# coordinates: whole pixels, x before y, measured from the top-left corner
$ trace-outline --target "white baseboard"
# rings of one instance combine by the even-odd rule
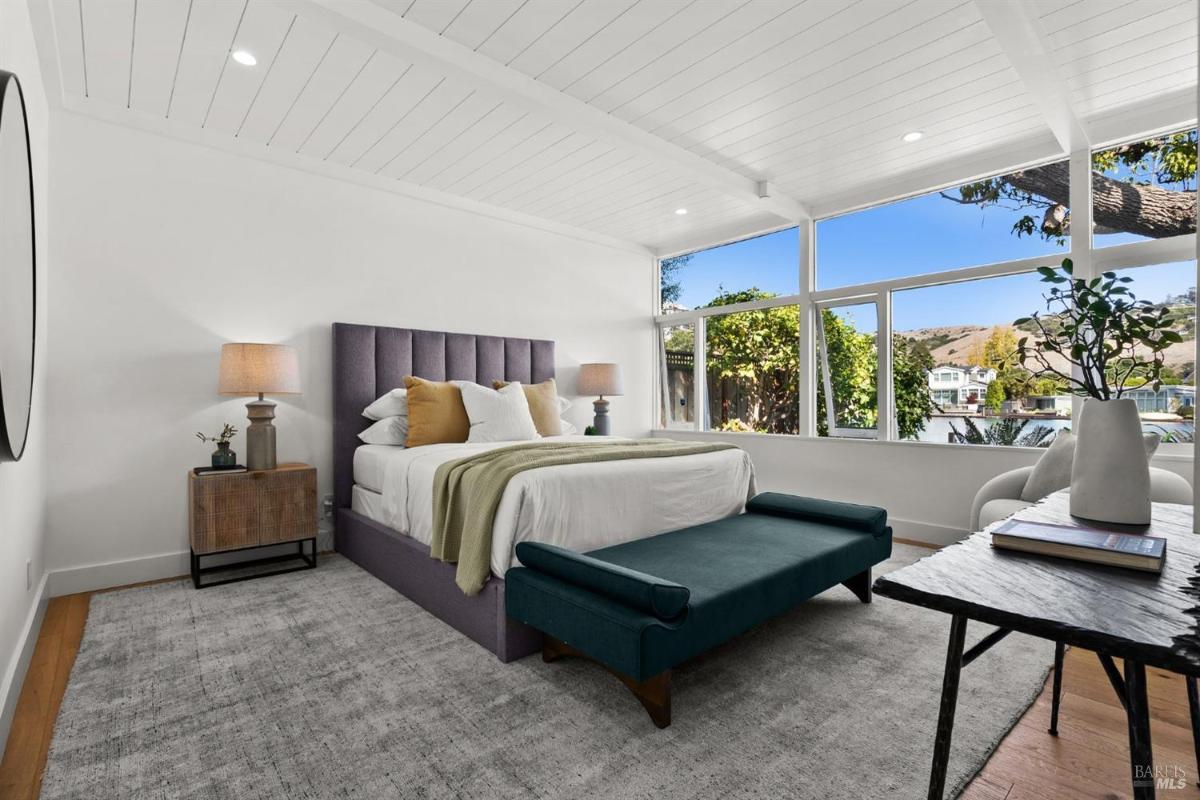
[[[906,539],[938,546],[944,546],[960,541],[968,535],[966,530],[938,524],[889,517],[889,522],[893,529],[894,538]]]
[[[44,573],[37,587],[34,602],[30,609],[20,639],[0,684],[0,754],[4,751],[25,677],[33,655],[45,615],[49,597],[47,589],[49,581],[49,573]]]
[[[97,563],[49,571],[49,597],[55,597],[180,576],[190,573],[189,554],[186,550],[136,558]]]
[[[177,551],[128,559],[109,561],[53,570],[49,574],[48,597],[55,597],[82,592],[102,590],[132,584],[190,575],[190,551]],[[252,557],[266,557],[294,552],[294,543],[255,551],[252,556],[241,553],[205,556],[204,567],[233,563]],[[318,551],[330,551],[333,546],[332,531],[321,531],[317,538]]]

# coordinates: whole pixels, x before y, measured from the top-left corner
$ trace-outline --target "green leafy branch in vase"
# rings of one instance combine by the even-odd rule
[[[1072,260],[1064,259],[1060,270],[1044,266],[1037,270],[1050,288],[1045,296],[1047,313],[1036,312],[1013,323],[1018,328],[1033,329],[1033,336],[1021,337],[1017,345],[1018,364],[1036,364],[1032,372],[1036,377],[1053,376],[1065,383],[1074,393],[1103,400],[1118,398],[1128,389],[1149,385],[1156,391],[1160,387],[1166,349],[1183,341],[1182,336],[1172,328],[1176,322],[1166,307],[1138,299],[1127,286],[1133,279],[1110,271],[1089,280],[1074,277]]]
[[[226,422],[221,432],[215,436],[207,436],[201,432],[198,432],[194,435],[203,442],[212,442],[221,445],[227,445],[238,432],[237,428]]]

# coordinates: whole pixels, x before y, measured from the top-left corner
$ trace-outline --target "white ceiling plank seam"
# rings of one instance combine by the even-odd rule
[[[1073,107],[1072,94],[1069,85],[1061,75],[1038,21],[1036,9],[1029,0],[974,0],[981,14],[1025,86],[1030,99],[1039,110],[1064,151],[1069,152],[1089,146],[1087,135]]]
[[[273,55],[269,64],[242,118],[234,135],[236,137],[240,135],[264,87],[269,79],[277,61],[296,23],[297,15],[293,14],[292,18],[280,44]]]
[[[249,0],[245,0],[244,4],[228,48],[226,53],[226,57],[221,65],[219,74],[211,96],[210,100],[200,127],[203,128],[206,126],[223,79],[235,44],[249,5]]]
[[[183,59],[184,49],[186,44],[188,27],[190,23],[194,0],[189,1],[182,34],[180,38],[180,42],[166,108],[164,117],[169,117],[172,103],[174,99],[176,84],[177,86],[180,67]]]
[[[271,142],[274,142],[275,138],[283,125],[288,120],[300,99],[308,89],[308,85],[312,84],[312,79],[317,76],[317,72],[329,57],[330,50],[334,49],[335,44],[337,44],[337,34],[334,34],[324,52],[322,53],[303,84],[301,84],[300,89],[288,104],[288,109],[283,114],[271,132],[271,136],[266,139],[266,145],[270,146]]]
[[[469,85],[483,83],[505,100],[542,115],[591,137],[632,149],[652,158],[670,164],[681,174],[696,182],[754,202],[783,218],[795,220],[807,218],[808,212],[801,202],[781,194],[760,200],[757,190],[758,182],[771,176],[747,177],[716,164],[522,74],[381,8],[351,0],[280,0],[303,16],[318,17],[332,27],[406,60],[420,60],[428,66]]]

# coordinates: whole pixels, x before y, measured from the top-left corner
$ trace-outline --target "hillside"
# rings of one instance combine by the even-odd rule
[[[1018,338],[1029,335],[1028,331],[1009,325],[992,326],[963,325],[925,328],[896,332],[909,340],[922,344],[928,349],[937,365],[953,364],[962,365],[966,362],[967,354],[982,346],[996,327],[1012,331]],[[1195,343],[1191,329],[1192,325],[1185,325],[1185,340],[1180,344],[1171,346],[1165,353],[1165,363],[1173,368],[1182,375],[1190,375],[1195,361]],[[1060,364],[1065,368],[1065,359]]]

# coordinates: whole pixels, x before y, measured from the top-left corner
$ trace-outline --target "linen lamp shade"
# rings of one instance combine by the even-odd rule
[[[219,373],[218,393],[228,395],[257,395],[257,399],[247,404],[250,424],[246,431],[247,445],[247,467],[252,470],[276,469],[276,430],[273,424],[275,403],[263,399],[263,394],[300,394],[298,357],[295,349],[286,345],[251,343],[227,343],[222,346]]]
[[[581,365],[578,381],[578,390],[580,395],[613,396],[623,395],[623,379],[620,365],[612,363],[586,363]]]
[[[581,363],[578,381],[578,392],[583,395],[599,395],[598,399],[593,402],[595,414],[593,426],[597,435],[609,435],[611,427],[608,411],[609,403],[603,396],[623,395],[623,379],[620,366],[613,363]]]
[[[219,393],[229,395],[300,394],[299,368],[296,350],[290,346],[274,344],[242,343],[227,343],[222,346],[219,377]]]

